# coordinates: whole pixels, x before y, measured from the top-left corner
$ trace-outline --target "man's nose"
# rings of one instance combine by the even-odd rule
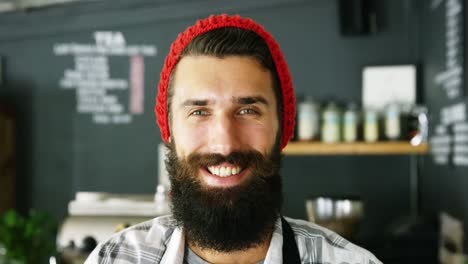
[[[209,149],[211,153],[216,153],[221,154],[226,156],[234,151],[239,149],[240,145],[239,134],[240,136],[239,129],[236,124],[235,117],[230,116],[225,114],[217,117],[213,120],[212,128],[209,129],[210,144]]]

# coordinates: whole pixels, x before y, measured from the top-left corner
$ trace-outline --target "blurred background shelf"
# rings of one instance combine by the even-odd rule
[[[284,154],[289,155],[394,155],[417,154],[426,154],[429,148],[426,142],[417,146],[413,146],[409,142],[403,141],[398,141],[396,142],[382,142],[368,143],[364,142],[348,143],[333,143],[311,142],[290,142],[283,151]]]

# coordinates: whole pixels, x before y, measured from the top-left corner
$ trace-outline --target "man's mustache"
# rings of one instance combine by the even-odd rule
[[[226,156],[221,154],[216,153],[204,154],[198,153],[194,153],[190,154],[187,158],[187,162],[192,165],[199,166],[203,166],[205,167],[218,165],[224,163],[228,163],[239,166],[243,167],[247,167],[249,165],[258,161],[263,161],[264,159],[263,155],[259,152],[254,150],[248,151],[238,151],[232,152]]]
[[[279,162],[274,161],[269,157],[265,157],[263,154],[256,150],[249,150],[245,151],[234,151],[227,155],[224,155],[216,153],[209,153],[205,154],[199,153],[193,153],[188,156],[186,160],[187,163],[192,169],[204,167],[215,166],[224,163],[229,163],[241,167],[242,169],[249,168],[253,170],[256,174],[265,175],[270,175],[277,172],[280,166]]]

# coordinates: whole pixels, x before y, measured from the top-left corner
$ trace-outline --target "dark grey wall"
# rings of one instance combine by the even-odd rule
[[[260,1],[241,0],[236,2],[189,1],[101,1],[89,4],[50,8],[21,13],[0,15],[0,54],[6,61],[6,85],[0,89],[0,96],[15,105],[19,113],[20,166],[18,178],[20,182],[18,193],[21,209],[33,207],[50,211],[58,218],[65,216],[67,203],[77,190],[146,193],[154,191],[157,176],[156,149],[160,137],[152,112],[156,85],[163,60],[171,42],[179,32],[196,20],[212,13],[236,13],[253,18],[265,26],[279,42],[289,64],[297,94],[308,94],[322,100],[333,98],[340,101],[360,101],[361,95],[360,83],[361,67],[367,64],[380,64],[418,61],[418,47],[413,3],[407,0],[393,0],[379,1],[383,28],[377,35],[354,37],[340,36],[337,2],[328,0],[304,1],[268,0]],[[73,42],[92,42],[91,35],[94,30],[118,30],[124,33],[128,42],[154,44],[159,48],[157,57],[145,60],[146,68],[144,115],[136,117],[130,126],[95,126],[87,118],[75,114],[75,93],[60,89],[58,83],[64,69],[72,64],[71,59],[53,56],[52,48],[54,43]],[[364,228],[366,235],[379,235],[392,220],[409,213],[409,158],[404,156],[353,156],[327,157],[312,156],[308,157],[285,157],[283,170],[286,198],[285,213],[293,217],[305,218],[304,199],[311,194],[348,194],[361,196],[366,202],[366,218]]]

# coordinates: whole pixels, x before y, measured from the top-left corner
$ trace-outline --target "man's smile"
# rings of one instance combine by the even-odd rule
[[[222,177],[227,177],[239,174],[242,170],[243,169],[239,166],[228,164],[230,165],[224,165],[208,166],[207,169],[211,174]]]
[[[247,170],[241,166],[232,164],[227,162],[216,165],[212,165],[201,169],[203,182],[212,187],[228,187],[239,184],[243,180],[247,174]]]

